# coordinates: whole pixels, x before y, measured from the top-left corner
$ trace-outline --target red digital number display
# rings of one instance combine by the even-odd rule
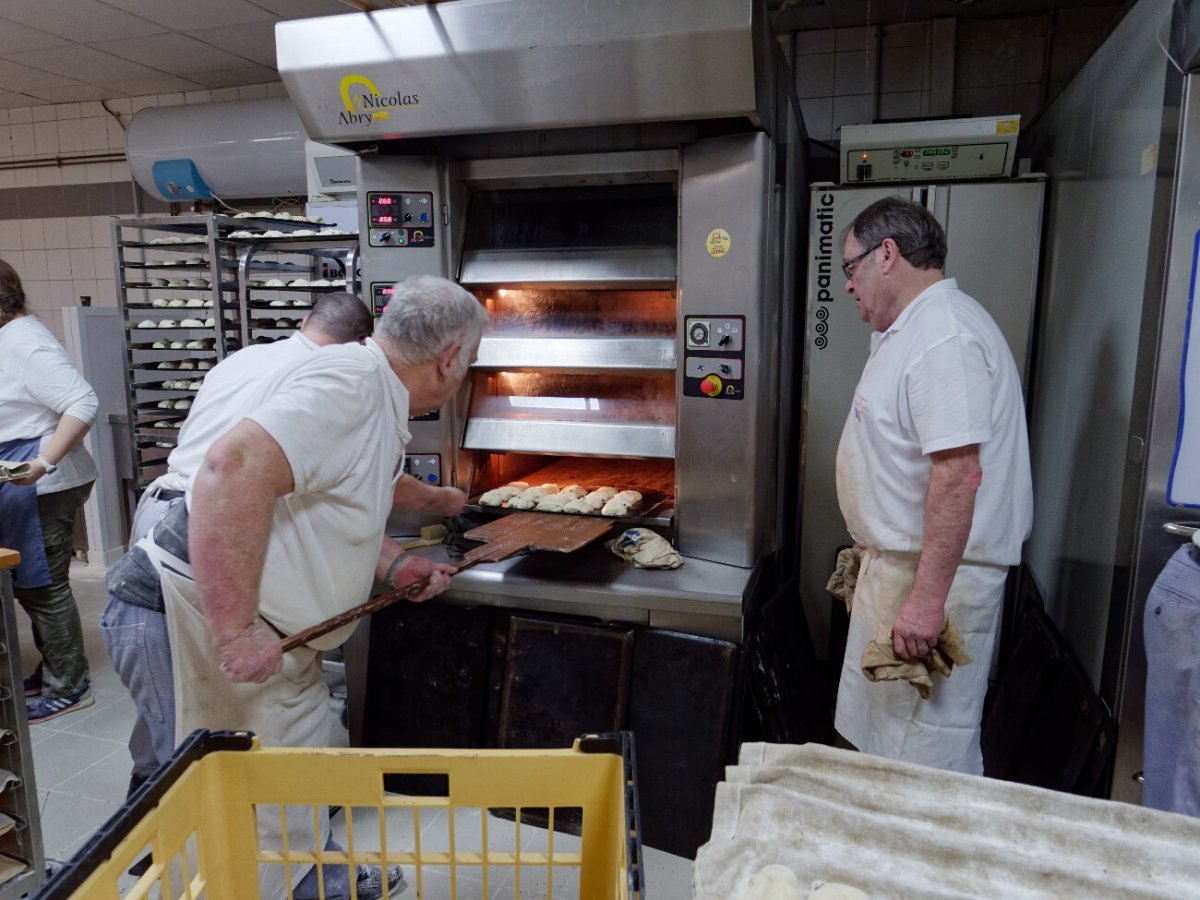
[[[377,224],[391,224],[395,222],[395,217],[390,215],[378,215],[374,218]]]
[[[378,197],[373,201],[378,205],[384,206],[393,204],[396,202],[396,198],[392,197]]]

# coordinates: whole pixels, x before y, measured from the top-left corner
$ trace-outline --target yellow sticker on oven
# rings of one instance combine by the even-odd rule
[[[713,229],[706,238],[706,248],[709,255],[715,258],[720,258],[728,253],[731,245],[731,239],[729,233],[722,229]]]

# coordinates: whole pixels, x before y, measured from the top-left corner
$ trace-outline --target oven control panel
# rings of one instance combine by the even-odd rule
[[[371,282],[372,309],[374,318],[378,319],[381,316],[391,297],[394,292],[395,285],[391,282]]]
[[[441,456],[438,454],[411,454],[405,456],[403,468],[405,473],[424,483],[432,485],[442,485]]]
[[[406,248],[435,247],[435,216],[432,192],[390,192],[370,191],[367,195],[368,227],[368,244],[372,247]]]
[[[684,356],[684,395],[714,399],[739,400],[744,399],[745,353],[745,316],[687,316],[684,323],[685,351]]]

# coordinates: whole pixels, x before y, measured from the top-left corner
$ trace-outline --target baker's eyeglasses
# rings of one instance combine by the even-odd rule
[[[851,279],[860,263],[880,245],[876,244],[850,259],[842,262],[841,268],[847,280]]]

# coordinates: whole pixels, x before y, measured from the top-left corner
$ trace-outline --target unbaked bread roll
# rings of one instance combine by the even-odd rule
[[[480,505],[493,506],[500,506],[506,501],[516,496],[530,486],[524,482],[514,482],[507,485],[492,489],[484,493],[479,499]]]
[[[566,505],[579,499],[587,493],[586,488],[576,484],[562,489],[558,493],[541,498],[535,507],[536,511],[553,512],[563,512]]]
[[[618,493],[605,503],[601,510],[601,515],[617,517],[627,516],[632,508],[642,501],[642,493],[632,490],[626,490]]]
[[[539,500],[546,496],[558,493],[560,489],[559,484],[547,483],[536,487],[528,488],[508,501],[509,509],[526,510],[533,509]]]
[[[562,511],[569,514],[589,514],[596,511],[588,505],[586,498],[578,498],[570,501],[563,506]]]
[[[593,512],[601,509],[607,501],[611,499],[618,493],[615,487],[607,486],[603,486],[594,490],[582,498],[582,502],[586,504],[586,511]]]

